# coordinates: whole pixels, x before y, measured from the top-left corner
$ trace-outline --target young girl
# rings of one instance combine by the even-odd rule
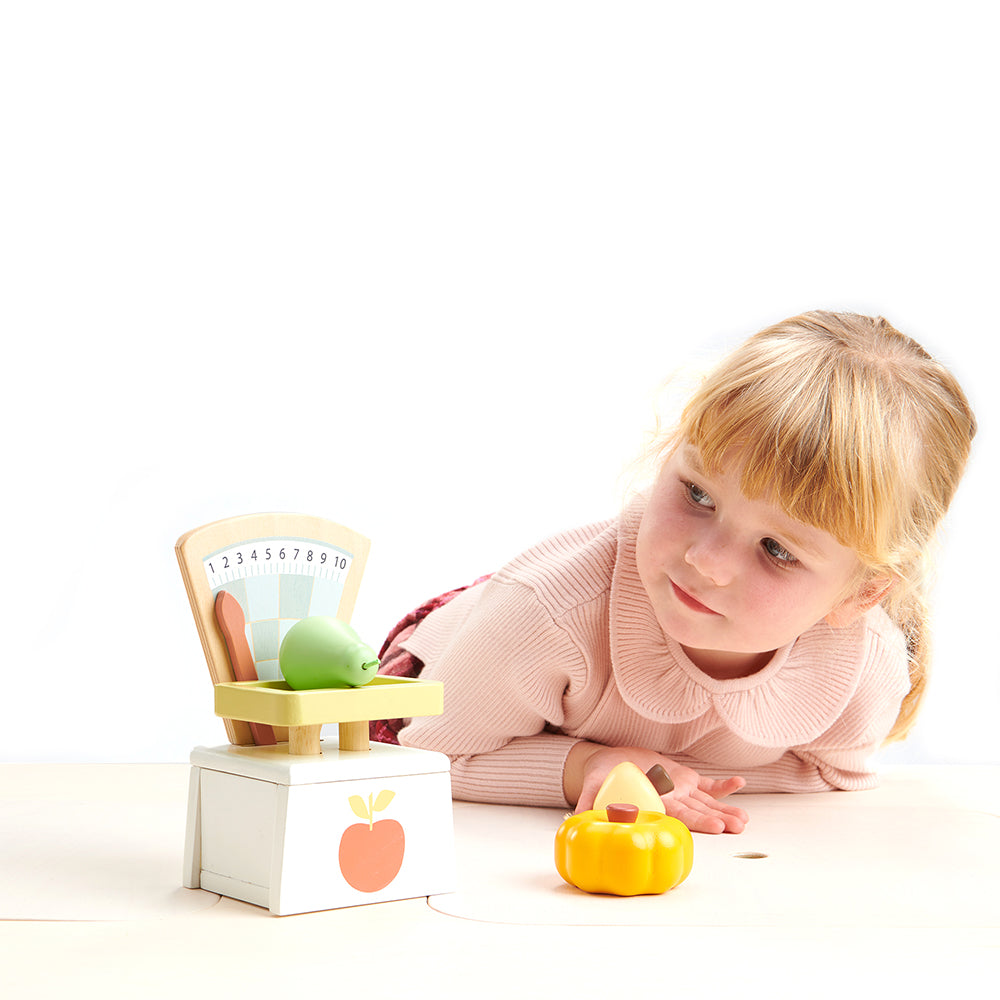
[[[920,347],[881,319],[817,312],[790,319],[753,336],[707,378],[656,450],[658,474],[651,488],[628,502],[619,518],[560,534],[528,550],[489,578],[430,602],[399,624],[384,646],[381,671],[442,680],[447,691],[444,715],[383,723],[376,737],[444,752],[451,758],[455,798],[588,809],[610,768],[622,761],[664,766],[676,787],[663,797],[667,811],[700,832],[741,832],[748,815],[725,800],[729,793],[869,788],[877,782],[870,758],[884,742],[903,738],[913,723],[926,681],[927,639],[922,590],[927,549],[962,474],[975,430],[975,419],[957,381]]]

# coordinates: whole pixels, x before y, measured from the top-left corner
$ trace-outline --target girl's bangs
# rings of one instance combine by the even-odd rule
[[[859,428],[845,426],[832,418],[822,387],[771,387],[758,385],[720,394],[699,393],[682,415],[679,438],[695,445],[707,470],[717,473],[734,461],[742,464],[741,489],[748,498],[774,501],[788,516],[832,534],[841,544],[869,554],[876,545],[877,521],[874,515],[878,501],[872,475],[857,459],[867,452],[859,448]]]

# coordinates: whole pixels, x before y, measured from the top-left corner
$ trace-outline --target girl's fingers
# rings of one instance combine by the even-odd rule
[[[704,779],[699,784],[699,788],[703,791],[708,793],[717,799],[725,797],[738,791],[744,787],[746,783],[745,778],[734,776],[726,779]]]
[[[726,832],[729,827],[727,820],[717,814],[712,814],[700,809],[692,808],[679,809],[677,816],[691,831],[701,833],[718,834]]]
[[[674,797],[668,808],[669,813],[679,819],[693,831],[705,833],[742,833],[748,820],[747,814],[741,809],[721,804],[706,794],[698,792],[678,798]],[[664,798],[665,803],[672,797]]]
[[[749,820],[749,816],[743,809],[726,803],[722,803],[704,793],[698,792],[691,798],[699,802],[702,809],[709,814],[719,815],[727,821],[727,829],[731,829],[732,825],[737,825],[740,829],[734,832],[740,832]]]
[[[722,801],[715,796],[700,790],[697,790],[691,793],[691,798],[702,803],[708,808],[735,815],[746,817],[746,812],[740,807],[727,802]]]

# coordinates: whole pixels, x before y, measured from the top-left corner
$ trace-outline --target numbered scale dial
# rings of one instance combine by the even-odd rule
[[[221,589],[228,592],[241,604],[247,638],[259,680],[279,680],[278,651],[285,633],[301,618],[316,615],[330,615],[349,622],[370,546],[368,539],[344,527],[322,519],[292,514],[246,515],[214,523],[185,534],[175,548],[214,684],[234,680],[225,643],[214,616],[215,597]],[[232,742],[250,742],[240,728],[246,724],[226,720]]]
[[[345,582],[354,559],[351,553],[307,538],[285,537],[264,537],[229,546],[203,558],[204,569],[213,598],[222,589],[236,597],[244,612],[246,635],[260,680],[279,680],[278,651],[286,632],[300,619],[314,615],[337,615]]]

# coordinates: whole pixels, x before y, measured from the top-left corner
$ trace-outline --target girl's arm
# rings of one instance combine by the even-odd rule
[[[746,811],[719,801],[744,787],[746,782],[742,777],[734,776],[718,779],[707,777],[686,766],[652,751],[637,747],[608,747],[581,741],[572,747],[567,757],[563,776],[564,792],[568,802],[576,802],[577,812],[591,808],[602,783],[614,766],[624,761],[632,761],[645,772],[657,763],[664,767],[674,784],[674,790],[662,797],[667,813],[685,823],[692,831],[713,834],[742,832],[748,820]]]
[[[563,773],[567,755],[578,739],[551,731],[566,724],[566,691],[588,689],[588,659],[572,636],[559,626],[532,590],[494,577],[474,593],[464,594],[431,615],[404,646],[425,662],[422,678],[442,681],[445,689],[445,714],[412,719],[399,733],[400,744],[443,752],[450,757],[453,796],[466,800],[565,808]],[[600,697],[601,685],[593,687],[593,699]]]
[[[542,731],[536,735],[516,737],[497,749],[483,753],[451,755],[451,783],[453,797],[460,800],[503,804],[566,808],[566,801],[563,794],[563,769],[568,752],[577,741],[570,737]],[[417,733],[410,745],[426,744]],[[400,736],[408,734],[405,728]]]

